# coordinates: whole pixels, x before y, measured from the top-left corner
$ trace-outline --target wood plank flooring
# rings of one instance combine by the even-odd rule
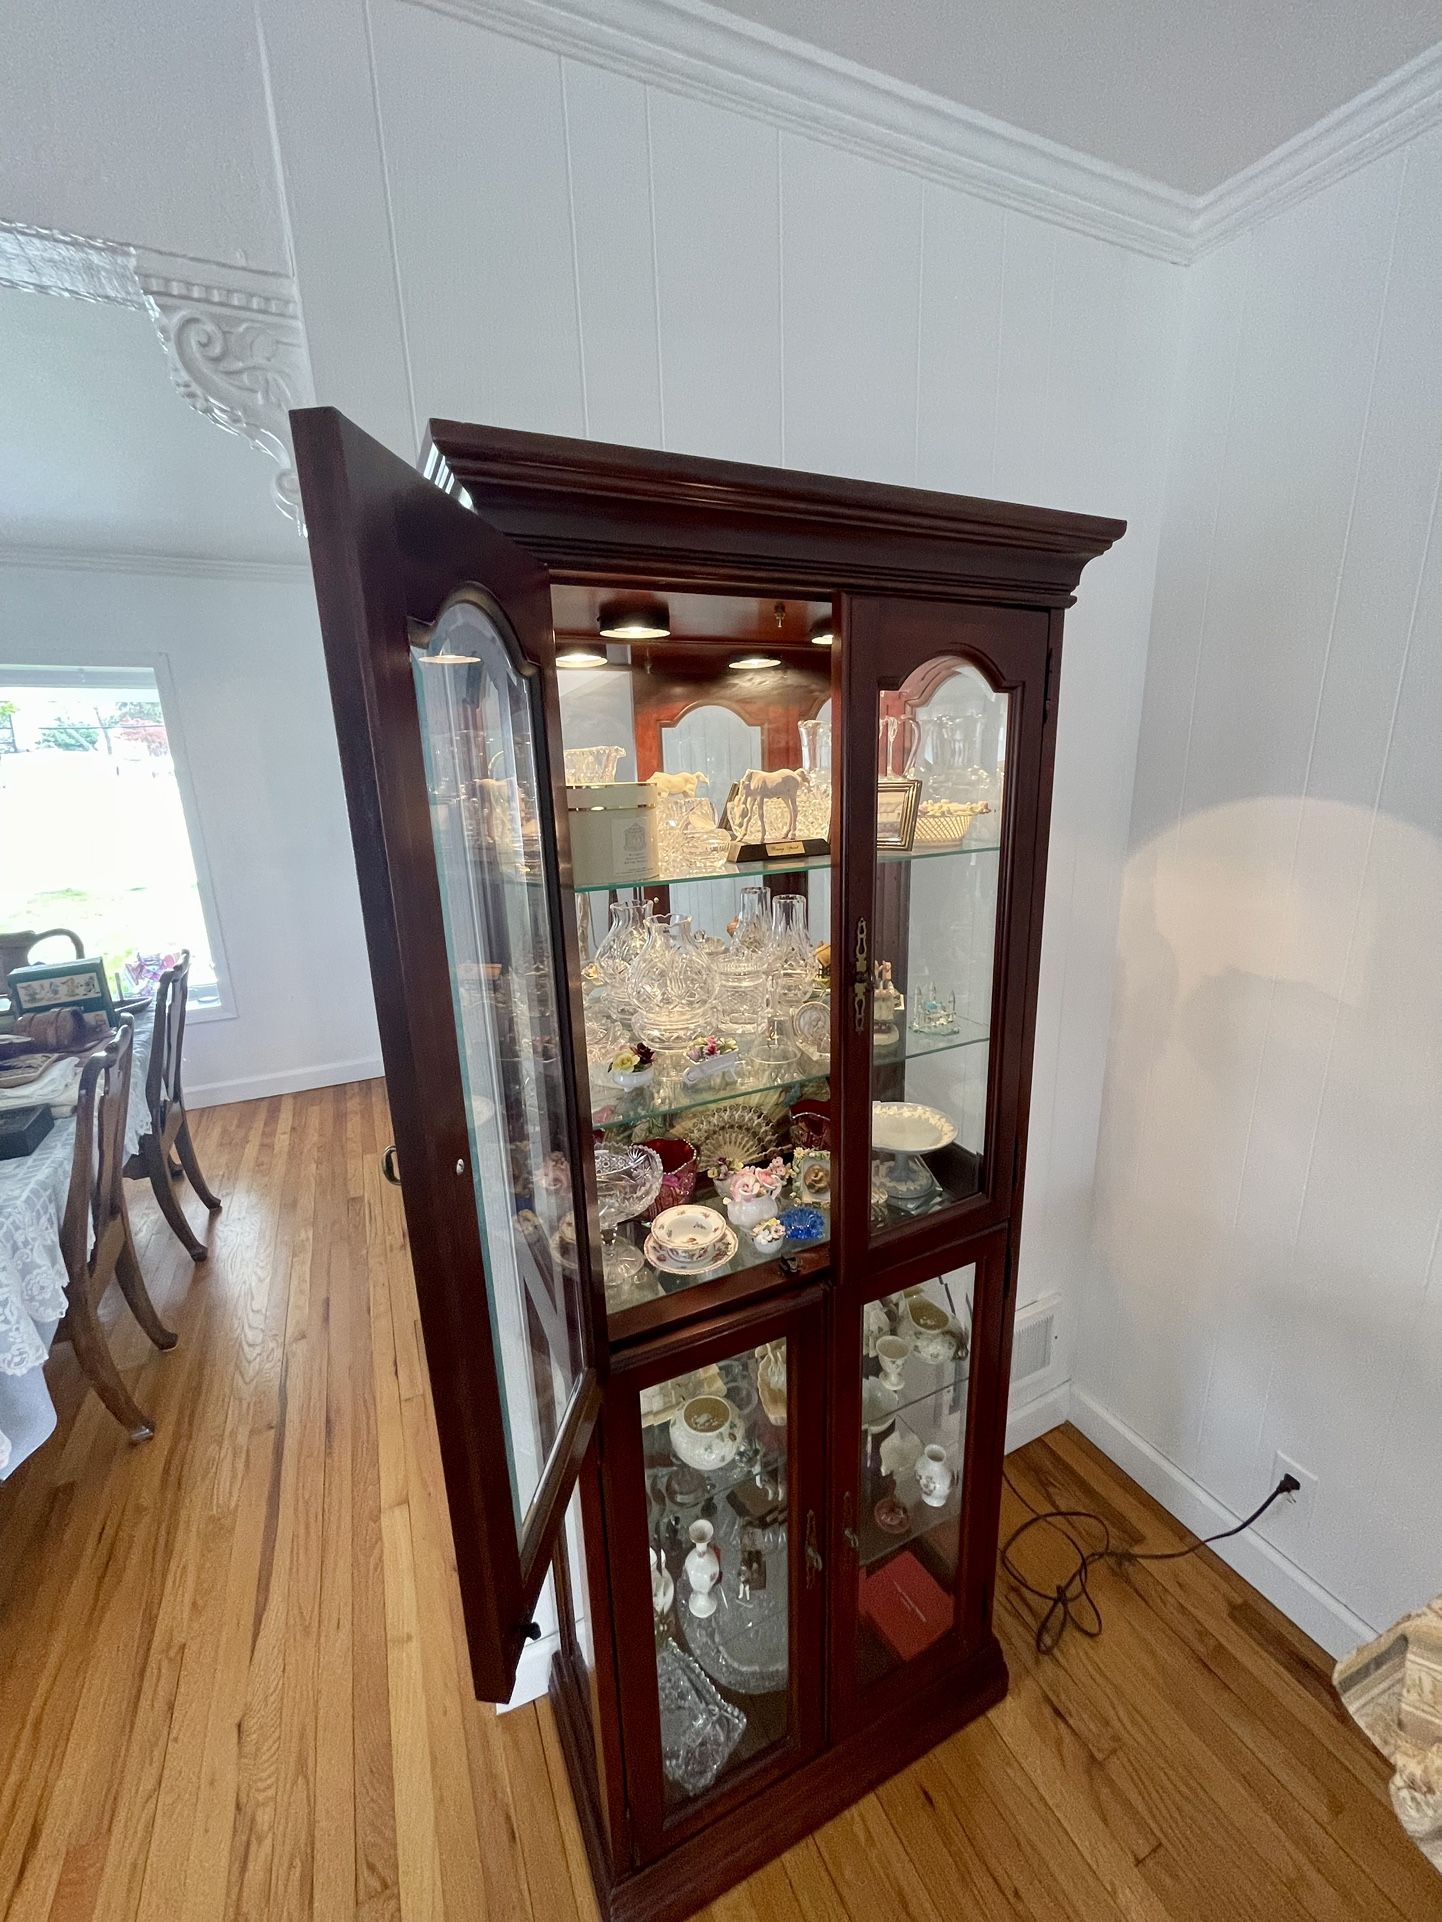
[[[579,1922],[596,1914],[548,1707],[498,1717],[470,1701],[440,1477],[397,1194],[380,1180],[376,1158],[387,1137],[382,1085],[370,1083],[208,1111],[196,1118],[201,1163],[225,1199],[208,1265],[193,1270],[142,1189],[132,1190],[141,1260],[181,1345],[159,1357],[112,1300],[113,1341],[158,1436],[136,1449],[82,1388],[68,1350],[51,1363],[62,1430],[0,1490],[0,1911],[13,1922],[331,1922]],[[1038,1659],[1029,1614],[1002,1576],[997,1610],[1014,1682],[1006,1703],[712,1906],[711,1922],[1004,1922],[1442,1922],[1442,1882],[1403,1839],[1385,1799],[1386,1769],[1334,1703],[1321,1653],[1210,1555],[1096,1578],[1106,1632]],[[1183,1538],[1162,1511],[1068,1428],[1012,1457],[1012,1475],[1033,1502],[1100,1508],[1119,1540],[1174,1547]],[[1024,1512],[1007,1493],[1006,1526]]]

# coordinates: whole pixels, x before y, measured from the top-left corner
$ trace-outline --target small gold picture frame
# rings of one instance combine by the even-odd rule
[[[884,778],[877,782],[877,845],[880,850],[910,851],[913,847],[922,784],[916,779]]]

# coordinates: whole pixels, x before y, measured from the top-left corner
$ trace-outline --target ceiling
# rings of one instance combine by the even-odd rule
[[[5,369],[0,419],[0,550],[15,545],[248,561],[304,563],[304,542],[271,499],[274,463],[246,442],[201,418],[171,386],[167,360],[148,315],[122,307],[4,289],[0,294],[0,366]]]
[[[1204,194],[1442,40],[1442,4],[1435,0],[1192,0],[887,0],[720,0],[726,11],[1189,194]]]

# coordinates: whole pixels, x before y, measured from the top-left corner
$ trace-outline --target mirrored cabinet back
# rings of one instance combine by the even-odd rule
[[[602,1913],[631,1922],[683,1918],[1002,1697],[1007,1676],[991,1620],[1062,629],[1083,566],[1125,531],[1117,521],[435,420],[421,473],[326,408],[292,416],[375,987],[395,1144],[477,1695],[501,1703],[542,1658]]]

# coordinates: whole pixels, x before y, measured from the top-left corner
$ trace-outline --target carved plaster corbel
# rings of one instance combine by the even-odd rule
[[[293,283],[284,276],[148,251],[110,242],[0,220],[0,287],[123,306],[148,312],[155,324],[178,394],[207,420],[248,440],[279,466],[270,490],[281,511],[304,531],[287,416],[289,408],[310,400],[309,365]]]
[[[140,285],[168,358],[172,381],[180,395],[202,416],[224,430],[244,437],[278,464],[270,489],[277,505],[304,532],[304,526],[288,422],[288,410],[309,398],[309,367],[296,303],[285,296],[179,278],[154,271],[142,256],[137,266]]]

